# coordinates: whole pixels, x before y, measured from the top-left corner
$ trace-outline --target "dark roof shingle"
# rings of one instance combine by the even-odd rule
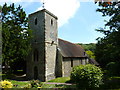
[[[85,54],[85,50],[79,45],[77,45],[73,43],[60,39],[58,39],[58,46],[59,50],[63,56],[64,57],[86,57]]]

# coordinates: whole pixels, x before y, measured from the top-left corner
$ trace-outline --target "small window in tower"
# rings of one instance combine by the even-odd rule
[[[35,25],[37,25],[37,18],[35,18]]]
[[[37,49],[35,49],[34,54],[34,61],[38,61],[39,57],[39,53]]]
[[[53,26],[53,19],[51,19],[51,26]]]

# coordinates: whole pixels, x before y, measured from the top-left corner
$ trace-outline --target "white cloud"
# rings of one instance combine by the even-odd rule
[[[35,2],[39,2],[37,3],[41,2],[40,3],[44,1],[45,1],[45,8],[51,12],[58,17],[58,25],[59,27],[67,23],[68,23],[69,19],[73,17],[74,17],[74,16],[76,12],[80,6],[80,0],[4,0],[5,3],[5,1],[11,3],[9,2],[13,2],[17,4],[21,2],[29,2],[26,4],[22,3],[24,4],[22,4],[24,8],[30,4],[30,3]],[[42,9],[42,8],[42,6],[37,9],[38,10]]]
[[[44,0],[45,1],[45,9],[49,10],[51,12],[58,17],[58,25],[59,27],[67,23],[68,23],[69,19],[73,17],[74,17],[74,16],[76,12],[80,6],[80,4],[79,0]],[[36,10],[38,10],[42,9],[42,7],[41,7]],[[44,1],[42,0],[40,0],[42,1]]]

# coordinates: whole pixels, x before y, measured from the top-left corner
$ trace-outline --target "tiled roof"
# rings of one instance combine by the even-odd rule
[[[73,43],[60,39],[58,39],[58,49],[61,53],[63,56],[64,57],[86,57],[85,52],[85,50],[79,45],[77,45]]]

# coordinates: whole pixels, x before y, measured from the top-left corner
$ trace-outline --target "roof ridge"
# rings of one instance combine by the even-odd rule
[[[69,41],[58,38],[59,39],[66,42],[76,45],[76,44]]]
[[[83,49],[85,49],[80,45],[76,44],[69,41],[58,38],[59,39],[63,41],[67,42],[80,47]]]

